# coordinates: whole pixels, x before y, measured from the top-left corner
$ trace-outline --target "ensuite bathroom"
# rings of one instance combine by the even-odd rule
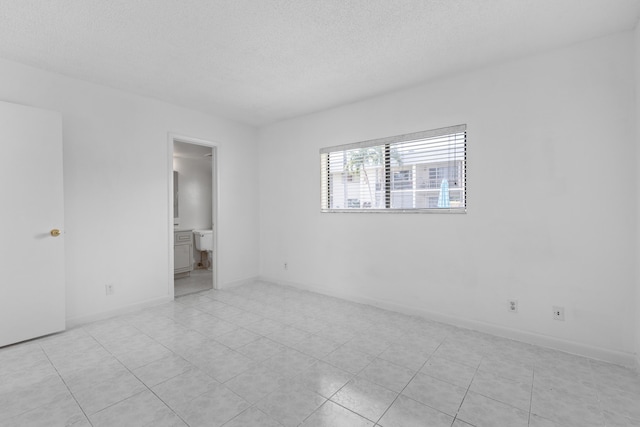
[[[213,167],[213,147],[174,141],[173,146],[174,241],[174,296],[178,297],[213,288],[215,261],[214,255],[213,199],[214,182]]]

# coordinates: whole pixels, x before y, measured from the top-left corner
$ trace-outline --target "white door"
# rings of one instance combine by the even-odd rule
[[[0,347],[65,329],[64,236],[53,237],[55,230],[63,231],[62,119],[60,113],[0,101],[0,201]]]

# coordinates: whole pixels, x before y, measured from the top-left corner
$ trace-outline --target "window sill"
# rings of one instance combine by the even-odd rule
[[[379,214],[466,214],[467,212],[466,208],[454,209],[440,208],[438,209],[321,209],[321,213],[356,213]]]

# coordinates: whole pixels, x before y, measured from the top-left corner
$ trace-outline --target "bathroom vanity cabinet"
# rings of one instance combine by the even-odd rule
[[[180,277],[189,275],[193,268],[192,260],[193,258],[193,235],[192,230],[180,230],[178,231],[174,231],[174,276]]]

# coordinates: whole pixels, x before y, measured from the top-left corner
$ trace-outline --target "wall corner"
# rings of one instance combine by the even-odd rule
[[[636,237],[636,252],[635,256],[636,260],[635,283],[636,294],[635,303],[635,341],[636,369],[640,374],[640,261],[640,231],[640,220],[638,219],[640,215],[640,176],[636,173],[635,181],[636,187],[636,221],[635,225]],[[635,67],[634,71],[635,83],[635,108],[636,140],[635,147],[637,171],[640,164],[640,19],[636,24],[634,32],[634,61]]]

